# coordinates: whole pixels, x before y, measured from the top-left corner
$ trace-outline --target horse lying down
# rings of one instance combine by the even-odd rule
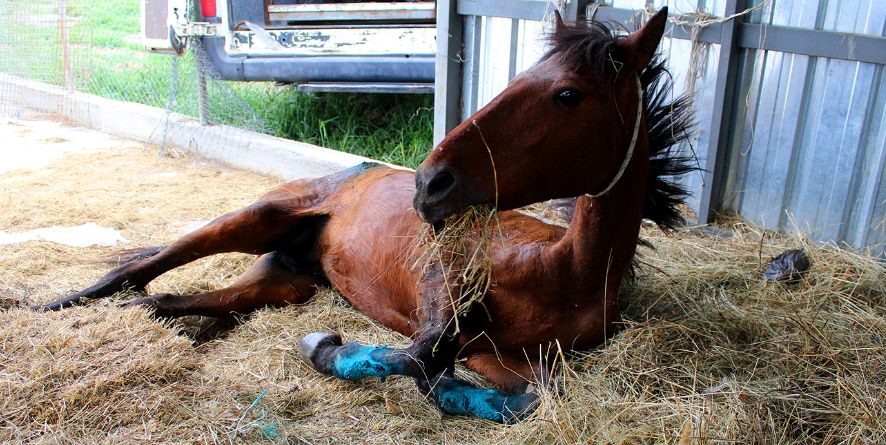
[[[344,343],[336,333],[312,333],[300,342],[300,356],[319,372],[347,380],[398,375],[409,376],[444,412],[506,422],[518,420],[532,412],[538,395],[526,391],[538,377],[545,375],[545,359],[538,354],[556,343],[570,350],[586,350],[601,344],[618,319],[617,302],[620,284],[631,269],[643,217],[668,230],[682,221],[677,206],[687,194],[669,179],[688,170],[687,161],[671,152],[685,136],[689,118],[687,101],[665,102],[670,90],[662,63],[655,57],[667,16],[664,8],[639,30],[624,38],[595,23],[569,27],[559,19],[550,40],[552,47],[534,67],[517,76],[499,96],[452,131],[414,172],[367,164],[325,177],[294,181],[272,191],[252,205],[219,218],[165,247],[143,249],[88,289],[34,309],[56,310],[128,289],[144,291],[146,285],[165,272],[205,256],[231,251],[260,255],[253,266],[229,288],[193,295],[154,294],[128,303],[152,308],[162,317],[193,315],[224,317],[266,307],[308,302],[318,285],[330,285],[366,315],[414,340],[410,347],[401,349]],[[430,250],[415,241],[429,227],[445,232],[447,219],[475,206],[496,207],[492,228],[481,237],[475,229],[461,235],[471,253],[482,242],[488,278],[484,286],[472,286],[481,304],[464,304],[471,281],[446,262],[468,262],[457,254],[416,267]],[[509,209],[554,198],[578,197],[568,230]],[[453,376],[456,358],[499,388],[481,389]]]

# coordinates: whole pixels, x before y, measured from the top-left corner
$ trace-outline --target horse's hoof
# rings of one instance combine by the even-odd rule
[[[303,361],[319,372],[323,373],[326,367],[317,362],[318,354],[329,347],[335,347],[342,346],[342,339],[338,334],[330,333],[314,332],[303,337],[299,344],[299,356]]]
[[[513,394],[491,389],[479,388],[467,382],[448,375],[441,375],[431,380],[431,395],[440,409],[448,414],[478,417],[497,422],[509,424],[522,421],[533,413],[538,405],[539,396],[532,393]]]

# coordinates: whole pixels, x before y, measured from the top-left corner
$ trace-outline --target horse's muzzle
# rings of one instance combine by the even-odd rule
[[[415,177],[416,183],[416,193],[413,200],[413,206],[420,218],[429,223],[436,223],[453,214],[459,212],[470,205],[463,191],[461,176],[455,169],[446,166],[442,167],[434,166],[428,167],[420,166],[416,171]]]

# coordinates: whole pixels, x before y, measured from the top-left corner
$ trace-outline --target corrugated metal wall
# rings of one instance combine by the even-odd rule
[[[845,242],[856,248],[872,247],[876,256],[886,253],[886,84],[884,66],[768,51],[743,50],[740,78],[738,108],[727,150],[727,171],[721,199],[722,209],[738,211],[743,217],[764,227],[792,232],[799,230],[817,239]],[[475,28],[481,33],[474,78],[465,80],[475,85],[476,97],[466,98],[465,116],[487,103],[506,86],[511,74],[531,66],[543,52],[543,22],[480,17]],[[886,36],[886,0],[774,0],[748,16],[750,22]],[[707,60],[695,84],[695,105],[698,122],[697,133],[685,150],[695,152],[701,165],[705,165],[716,76],[719,45],[709,45]],[[683,93],[690,65],[690,41],[666,38],[663,44],[675,85],[675,95]],[[654,0],[655,9],[668,4],[672,14],[690,13],[700,9],[721,17],[726,0]],[[685,179],[695,195],[689,206],[697,210],[702,181],[700,173]],[[639,10],[645,6],[646,0],[613,0],[609,6]],[[507,52],[513,42],[517,48]]]
[[[886,237],[886,82],[881,65],[782,53],[773,51],[746,50],[743,55],[738,116],[729,145],[727,172],[723,201],[725,208],[737,211],[745,218],[769,228],[808,233],[816,239],[843,242],[857,248],[871,246],[876,254],[883,254]],[[782,0],[751,17],[751,22],[835,31],[884,35],[886,20],[886,0]]]

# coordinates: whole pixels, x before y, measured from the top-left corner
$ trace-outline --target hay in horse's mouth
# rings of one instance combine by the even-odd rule
[[[422,249],[413,267],[425,274],[431,268],[438,268],[442,273],[446,290],[455,315],[453,322],[459,332],[458,317],[467,314],[476,304],[480,304],[493,283],[491,249],[494,233],[498,226],[497,211],[491,206],[472,206],[459,213],[446,218],[442,223],[424,225],[423,230],[417,238],[416,249]]]

